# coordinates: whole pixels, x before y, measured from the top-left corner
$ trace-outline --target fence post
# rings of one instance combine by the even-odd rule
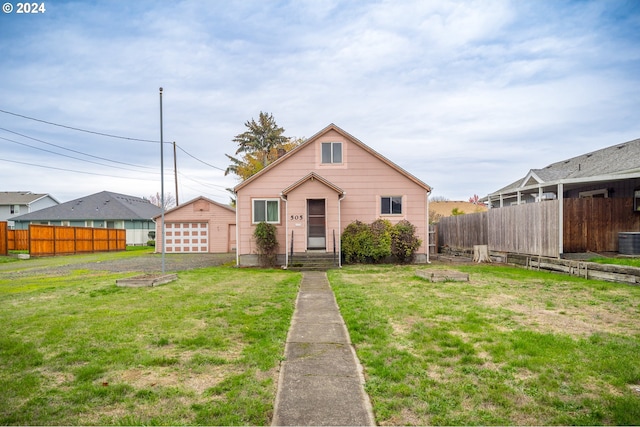
[[[8,256],[8,222],[4,221],[0,221],[0,255]]]

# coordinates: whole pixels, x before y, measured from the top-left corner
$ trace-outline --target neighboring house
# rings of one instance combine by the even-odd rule
[[[500,207],[552,199],[593,197],[598,198],[634,198],[634,210],[640,211],[640,138],[625,143],[619,144],[569,159],[554,163],[541,169],[531,169],[524,177],[505,187],[486,196],[483,200],[493,207]]]
[[[552,256],[561,256],[566,253],[599,252],[616,252],[630,233],[637,235],[640,231],[640,138],[551,164],[541,169],[532,169],[521,179],[483,198],[490,207],[489,223],[495,217],[497,222],[488,231],[490,249],[511,251],[491,242],[495,235],[511,236],[508,240],[522,243],[531,242],[531,248],[520,253],[544,254]],[[520,217],[516,217],[503,208],[517,205]],[[545,201],[549,204],[530,204]]]
[[[253,235],[256,224],[263,221],[276,225],[279,245],[279,263],[287,263],[290,252],[301,253],[310,251],[333,252],[334,248],[340,254],[340,237],[345,227],[355,220],[370,223],[379,218],[389,219],[394,224],[403,219],[410,221],[417,228],[417,234],[423,243],[416,258],[417,262],[428,262],[428,199],[431,189],[428,185],[395,164],[337,126],[331,124],[309,139],[236,187],[237,261],[239,265],[253,265],[257,263],[256,247]]]
[[[60,202],[48,194],[38,194],[27,191],[6,192],[0,192],[0,221],[8,221],[8,226],[13,229],[14,223],[11,218],[21,215],[29,213],[52,206],[58,205]]]
[[[165,212],[164,216],[166,253],[192,253],[196,252],[223,253],[235,250],[236,229],[235,224],[236,218],[235,209],[201,196]],[[162,252],[162,243],[161,214],[154,218],[156,225],[156,252]]]
[[[149,239],[149,231],[155,231],[155,225],[153,218],[161,213],[161,209],[148,201],[138,197],[104,191],[31,213],[14,217],[15,229],[27,229],[30,224],[40,224],[102,228],[126,229],[126,235],[127,245],[139,245],[146,244]]]

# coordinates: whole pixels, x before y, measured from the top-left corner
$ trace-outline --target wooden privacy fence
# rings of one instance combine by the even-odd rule
[[[29,251],[29,230],[8,230],[8,250],[23,251]]]
[[[441,218],[437,228],[437,241],[440,246],[449,246],[455,248],[471,249],[475,245],[488,245],[487,222],[488,211],[478,213],[459,215]]]
[[[488,245],[490,250],[504,252],[528,254],[552,257],[558,257],[560,252],[559,243],[559,200],[552,200],[539,203],[526,204],[497,209],[488,210],[488,225],[489,234]]]
[[[640,215],[633,211],[633,198],[584,198],[582,199],[566,199],[564,205],[564,227],[563,240],[564,252],[618,252],[618,232],[640,231]]]
[[[7,230],[6,223],[0,223],[0,254],[7,255],[8,250],[28,250],[31,256],[47,256],[97,252],[118,251],[126,250],[126,229],[113,229],[40,225],[31,224],[28,230]],[[2,250],[3,243],[7,248],[3,254]]]
[[[4,256],[8,255],[8,249],[9,251],[8,244],[8,223],[5,221],[0,221],[0,255]]]
[[[559,256],[559,222],[558,199],[541,203],[528,204],[492,209],[486,212],[461,215],[443,218],[439,221],[438,228],[439,240],[441,244],[454,248],[469,250],[475,245],[488,245],[489,249],[493,251],[528,254],[555,257]]]
[[[438,236],[440,246],[469,250],[475,245],[488,245],[490,250],[495,251],[554,257],[560,257],[560,200],[545,201],[545,202],[490,209],[486,212],[442,218],[438,225]],[[640,231],[640,216],[633,211],[631,198],[582,198],[582,199],[563,199],[562,240],[562,253],[589,252],[618,252],[618,233],[628,231]]]

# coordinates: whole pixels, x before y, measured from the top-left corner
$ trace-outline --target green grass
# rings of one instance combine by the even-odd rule
[[[600,257],[595,257],[588,260],[590,262],[594,262],[604,264],[613,264],[627,266],[636,267],[640,267],[640,257],[618,257],[614,258]]]
[[[370,396],[378,425],[624,425],[640,423],[640,312],[640,287],[585,280],[567,276],[492,265],[455,267],[470,274],[470,282],[432,283],[414,276],[415,268],[451,268],[432,266],[427,267],[357,266],[330,271],[329,277],[366,377],[366,389]]]
[[[31,276],[0,280],[0,391],[0,425],[265,425],[270,423],[277,384],[277,368],[284,351],[284,344],[293,311],[300,274],[282,271],[244,270],[226,267],[214,267],[180,272],[178,280],[164,286],[149,288],[120,288],[115,285],[116,278],[132,275],[80,270],[63,277]]]

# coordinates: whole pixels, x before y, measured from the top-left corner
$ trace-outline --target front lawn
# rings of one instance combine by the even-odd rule
[[[330,280],[366,377],[366,389],[371,398],[377,422],[382,425],[619,425],[640,424],[640,287],[587,280],[545,272],[491,265],[455,266],[470,275],[471,281],[432,283],[415,276],[415,269],[444,267],[351,266],[329,272]]]
[[[131,275],[80,269],[60,276],[36,275],[21,277],[19,271],[0,280],[0,425],[268,425],[271,419],[277,383],[277,371],[294,307],[300,275],[284,271],[245,270],[223,267],[179,272],[178,280],[167,285],[151,288],[118,288],[114,279]]]

